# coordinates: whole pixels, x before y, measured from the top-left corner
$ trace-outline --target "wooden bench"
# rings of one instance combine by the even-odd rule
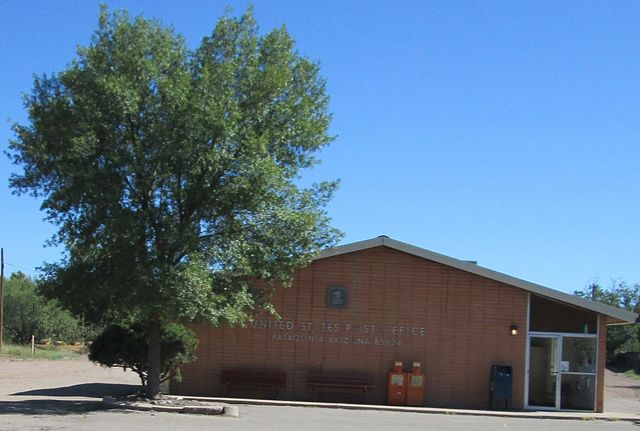
[[[232,389],[240,390],[255,389],[262,389],[266,388],[274,390],[277,399],[279,396],[279,389],[286,386],[286,373],[278,371],[267,371],[250,369],[236,368],[231,368],[227,369],[222,369],[220,375],[221,383],[226,386],[227,395],[230,395]]]
[[[358,373],[335,373],[333,374],[312,374],[308,376],[307,384],[314,392],[314,399],[317,400],[318,392],[320,390],[357,390],[362,391],[363,399],[367,390],[373,389],[373,385],[369,376]]]

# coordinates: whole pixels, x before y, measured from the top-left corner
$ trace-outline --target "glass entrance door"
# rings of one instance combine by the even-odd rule
[[[558,377],[559,357],[558,353],[559,345],[559,336],[531,336],[530,339],[529,383],[528,404],[533,407],[558,408]]]
[[[593,335],[571,334],[532,334],[529,338],[528,406],[535,408],[560,409],[567,410],[594,410],[595,406],[597,357],[597,338]]]

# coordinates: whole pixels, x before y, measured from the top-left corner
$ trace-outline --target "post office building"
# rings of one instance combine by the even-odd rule
[[[276,290],[272,301],[280,318],[262,312],[244,327],[225,328],[199,324],[193,325],[199,340],[196,361],[182,368],[182,382],[171,382],[171,393],[196,395],[381,404],[405,404],[435,407],[537,409],[602,411],[607,325],[635,322],[636,314],[594,302],[487,269],[472,262],[455,259],[383,236],[326,250],[304,268],[296,271],[290,288]]]

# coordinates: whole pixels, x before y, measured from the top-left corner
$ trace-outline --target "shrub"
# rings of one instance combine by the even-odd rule
[[[106,328],[94,341],[90,347],[89,359],[106,367],[119,367],[132,370],[138,374],[143,385],[146,385],[148,370],[147,364],[148,360],[148,328],[140,322],[129,326],[113,325]],[[161,361],[161,382],[173,378],[180,378],[179,369],[182,364],[193,361],[195,357],[195,352],[198,342],[193,332],[179,324],[168,324],[163,329],[161,345],[162,356]]]

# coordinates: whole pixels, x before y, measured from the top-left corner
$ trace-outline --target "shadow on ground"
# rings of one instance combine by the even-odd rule
[[[142,389],[136,385],[101,383],[84,383],[70,386],[38,389],[14,393],[9,396],[30,396],[53,397],[45,399],[33,399],[10,401],[0,401],[0,414],[50,415],[59,415],[83,413],[105,409],[102,400],[102,396],[120,396],[132,394]],[[97,398],[94,400],[75,400],[55,399],[55,397],[78,397]]]
[[[0,414],[13,414],[36,415],[61,415],[83,413],[104,409],[102,402],[98,400],[94,401],[75,401],[65,400],[43,399],[36,399],[34,400],[12,401],[0,401]]]
[[[124,384],[100,383],[85,383],[68,386],[51,388],[37,389],[14,393],[13,396],[39,396],[62,397],[84,397],[101,398],[105,396],[120,396],[132,394],[142,389],[141,386]]]

